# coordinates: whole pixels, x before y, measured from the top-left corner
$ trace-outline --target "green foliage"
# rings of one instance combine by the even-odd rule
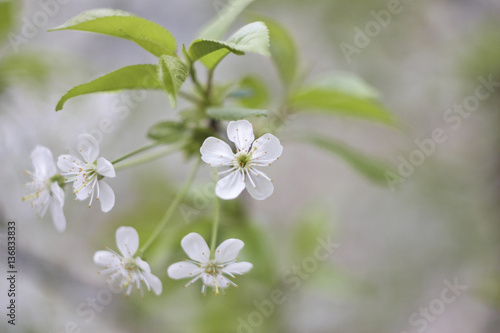
[[[238,90],[231,93],[231,97],[238,97],[240,102],[244,107],[253,108],[261,108],[266,106],[269,102],[269,98],[268,89],[263,81],[259,78],[255,76],[247,76],[242,79],[239,84]]]
[[[123,11],[108,9],[95,9],[86,11],[71,19],[62,25],[49,30],[49,31],[70,30],[76,30],[85,31],[103,34],[126,39],[134,42],[155,56],[168,55],[175,56],[177,47],[176,40],[170,32],[158,24]]]
[[[267,110],[252,109],[239,107],[227,106],[224,107],[212,107],[207,109],[207,115],[213,119],[222,120],[228,120],[226,121],[234,120],[243,119],[254,116],[267,116]]]
[[[318,238],[320,238],[332,235],[332,227],[328,212],[325,211],[320,208],[315,209],[310,209],[302,215],[305,216],[297,222],[291,234],[291,238],[292,252],[296,257],[301,258],[312,256],[318,244]]]
[[[70,90],[61,98],[56,107],[56,111],[61,110],[68,99],[78,96],[98,92],[109,92],[127,89],[163,89],[164,85],[157,78],[157,65],[132,65],[117,70],[92,81],[75,87]]]
[[[222,39],[230,27],[241,13],[248,5],[255,0],[233,0],[218,13],[218,17],[212,21],[200,32],[199,37],[201,39],[205,39],[218,40]]]
[[[173,143],[179,141],[186,136],[186,128],[185,124],[181,122],[169,121],[163,121],[165,122],[160,122],[152,126],[149,130],[147,136],[151,139],[157,141],[161,141],[167,143]]]
[[[0,41],[4,39],[8,33],[10,29],[12,29],[15,22],[15,17],[17,13],[18,7],[16,2],[12,0],[4,0],[0,2]]]
[[[395,125],[396,121],[393,115],[383,106],[373,98],[359,97],[359,90],[355,93],[351,92],[346,92],[347,89],[337,87],[339,86],[325,85],[323,81],[321,84],[303,88],[293,94],[290,98],[290,103],[292,108],[300,112],[313,112],[317,111],[326,114],[354,117],[382,123],[388,125]]]
[[[269,31],[263,22],[254,22],[243,27],[230,37],[226,42],[214,40],[202,39],[195,40],[190,46],[188,52],[192,61],[200,60],[208,69],[212,70],[231,52],[237,55],[242,55],[246,52],[251,52],[267,56],[269,56]]]
[[[270,53],[282,81],[286,87],[290,86],[295,81],[299,67],[299,62],[296,45],[293,39],[285,27],[279,23],[269,18],[262,18],[269,30],[270,38]]]
[[[304,140],[324,150],[334,154],[342,158],[356,170],[373,181],[382,184],[386,184],[386,173],[392,171],[392,170],[387,164],[366,156],[359,152],[335,140],[313,134],[304,135]]]
[[[180,89],[182,85],[188,77],[190,72],[188,67],[178,58],[167,55],[164,55],[159,58],[158,75],[159,79],[163,84],[167,93],[169,100],[173,108],[176,108],[177,102],[177,94]]]

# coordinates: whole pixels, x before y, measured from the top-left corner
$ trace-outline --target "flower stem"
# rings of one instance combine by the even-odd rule
[[[139,153],[150,149],[162,143],[160,142],[153,142],[153,143],[143,146],[129,153],[124,155],[121,157],[116,159],[111,162],[113,164],[115,164],[128,158]]]
[[[220,218],[220,204],[219,199],[216,195],[215,197],[214,204],[214,219],[212,227],[211,243],[210,247],[211,251],[210,257],[214,259],[214,254],[216,247],[217,234],[218,226]]]
[[[190,188],[199,167],[201,163],[201,159],[197,159],[196,163],[191,170],[183,186],[177,194],[169,207],[166,212],[164,216],[151,235],[144,245],[139,249],[138,255],[142,256],[144,253],[152,244],[157,238],[171,219],[173,216],[178,206],[182,201]]]
[[[146,155],[121,163],[118,165],[114,167],[115,171],[124,169],[152,161],[167,155],[176,151],[179,149],[179,146],[169,146],[158,150]]]

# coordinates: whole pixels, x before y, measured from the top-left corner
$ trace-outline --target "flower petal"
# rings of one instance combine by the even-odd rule
[[[53,221],[54,225],[59,232],[63,232],[66,227],[66,219],[63,211],[64,199],[64,191],[59,187],[57,183],[52,183],[51,186],[52,198],[50,204],[50,208]]]
[[[31,159],[36,173],[49,177],[54,176],[57,172],[56,166],[51,151],[47,148],[43,146],[37,145],[34,149],[31,154]]]
[[[215,261],[220,264],[234,260],[237,258],[238,254],[243,247],[244,246],[244,242],[238,239],[227,239],[218,246],[215,252]]]
[[[115,170],[113,164],[101,156],[97,161],[97,173],[103,176],[107,177],[112,178],[116,176]]]
[[[221,274],[220,274],[216,276],[218,287],[224,289],[228,287],[232,284],[234,284],[230,280]]]
[[[196,233],[190,233],[183,238],[181,242],[181,246],[189,257],[193,260],[204,263],[208,261],[210,254],[210,250],[206,242],[200,234]]]
[[[185,261],[181,261],[173,264],[168,267],[167,272],[170,278],[175,279],[192,278],[204,271],[197,265],[193,263]]]
[[[78,136],[78,144],[77,146],[84,161],[86,162],[93,163],[97,158],[99,154],[99,147],[98,142],[92,135],[88,134],[82,134]]]
[[[125,227],[121,226],[123,227],[118,228],[116,232],[116,240],[118,248],[124,257],[128,258],[132,258],[136,252],[139,246],[139,237],[137,231],[132,227]]]
[[[227,131],[228,139],[235,143],[236,148],[241,151],[242,150],[249,151],[250,148],[254,140],[253,126],[249,121],[245,120],[240,120],[236,121],[232,121],[228,124]]]
[[[142,274],[156,295],[160,295],[162,291],[162,283],[160,279],[151,273],[149,272],[142,272]]]
[[[263,200],[271,196],[274,190],[273,182],[262,172],[254,169],[247,174],[250,179],[247,180],[246,185],[247,190],[252,197],[257,200]]]
[[[235,262],[237,263],[232,263],[228,265],[222,269],[222,272],[232,274],[236,274],[240,275],[246,273],[251,270],[253,267],[252,263],[246,262]]]
[[[136,257],[135,260],[136,265],[143,271],[145,272],[149,272],[150,274],[151,270],[149,264],[145,261],[140,258],[141,257]]]
[[[280,157],[282,153],[283,147],[280,143],[279,139],[273,135],[268,133],[255,140],[251,147],[253,152],[252,157],[252,161],[256,162],[260,165],[269,165]]]
[[[233,199],[239,196],[245,187],[245,178],[244,174],[238,171],[233,171],[228,175],[217,182],[215,190],[217,196],[222,199],[227,200]]]
[[[108,268],[113,266],[117,266],[120,265],[120,257],[116,255],[116,254],[109,251],[96,251],[93,258],[94,263],[100,266]]]
[[[114,193],[112,189],[105,181],[101,180],[102,181],[98,181],[99,194],[98,198],[101,204],[101,209],[103,212],[107,212],[111,210],[113,207],[115,203],[115,197]]]
[[[63,154],[58,157],[57,165],[61,171],[65,172],[66,173],[76,173],[84,164],[80,159],[74,156],[67,154]]]
[[[234,154],[232,150],[229,145],[225,142],[221,140],[214,137],[208,137],[204,142],[200,149],[201,155],[201,159],[206,163],[214,167],[224,166],[231,165]]]

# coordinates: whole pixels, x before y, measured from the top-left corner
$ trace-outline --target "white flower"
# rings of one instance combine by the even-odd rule
[[[48,148],[41,146],[36,146],[31,155],[31,160],[34,168],[34,172],[25,171],[31,177],[31,181],[25,185],[33,192],[29,195],[23,197],[23,201],[31,200],[31,205],[36,211],[39,217],[42,218],[49,207],[52,215],[54,225],[59,232],[63,232],[66,227],[66,221],[63,210],[65,193],[59,184],[59,180],[63,185],[62,177],[57,173],[57,169],[51,152]]]
[[[282,153],[283,148],[279,140],[272,134],[265,134],[254,141],[253,127],[247,120],[231,121],[227,128],[227,132],[228,138],[236,145],[236,153],[234,153],[228,144],[214,137],[207,138],[200,149],[203,161],[214,167],[221,167],[226,166],[231,168],[218,174],[229,174],[217,182],[215,191],[218,197],[228,200],[236,198],[241,193],[245,187],[249,193],[254,199],[262,200],[268,197],[273,193],[274,187],[270,178],[265,174],[254,167],[267,166],[279,158]]]
[[[108,212],[113,208],[115,201],[115,196],[111,187],[101,178],[106,177],[112,178],[116,176],[113,165],[109,161],[102,157],[97,158],[99,154],[99,147],[96,140],[90,134],[83,134],[78,137],[79,141],[86,143],[79,151],[81,158],[67,154],[59,156],[57,164],[62,171],[66,182],[73,182],[73,191],[78,200],[84,200],[90,197],[89,208],[91,205],[95,194],[96,200],[100,200],[102,212]]]
[[[148,291],[153,290],[156,295],[162,294],[162,284],[159,278],[152,274],[148,263],[139,258],[134,256],[138,249],[139,245],[139,237],[137,231],[131,227],[119,227],[116,232],[116,242],[121,255],[111,250],[107,251],[97,251],[94,255],[93,259],[96,264],[106,268],[98,273],[101,274],[110,274],[109,281],[111,283],[116,279],[120,281],[120,287],[127,287],[126,295],[129,296],[134,284],[143,297],[142,282],[145,284]]]
[[[222,274],[228,275],[233,278],[237,275],[241,275],[249,271],[254,266],[248,262],[237,262],[237,256],[244,244],[241,240],[235,239],[229,239],[220,244],[215,251],[215,258],[210,260],[210,249],[202,236],[196,233],[190,233],[183,238],[181,242],[182,247],[191,260],[186,260],[169,265],[168,274],[172,279],[193,278],[190,282],[185,285],[185,287],[189,286],[199,279],[203,281],[202,292],[205,295],[206,286],[212,287],[218,295],[220,290],[236,284]]]

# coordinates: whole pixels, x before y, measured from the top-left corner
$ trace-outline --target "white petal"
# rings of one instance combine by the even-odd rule
[[[35,147],[31,154],[31,159],[36,173],[49,177],[56,175],[57,171],[53,157],[51,152],[48,148],[39,145]]]
[[[243,247],[244,246],[244,242],[238,239],[228,239],[221,243],[217,248],[215,252],[215,261],[220,264],[231,261],[237,258],[238,254]]]
[[[140,258],[141,257],[136,257],[138,258],[135,258],[135,262],[138,267],[143,271],[145,272],[149,272],[150,274],[151,270],[149,264],[145,261]]]
[[[110,268],[108,267],[116,266],[120,265],[120,258],[115,254],[109,251],[96,251],[93,258],[94,263],[100,266]]]
[[[269,165],[281,156],[283,149],[278,138],[273,135],[268,133],[255,140],[252,146],[252,150],[253,152],[252,157],[252,161],[258,162],[260,164],[265,165]]]
[[[149,284],[153,291],[156,295],[160,295],[162,291],[162,283],[160,279],[151,273],[149,272],[144,272],[142,273],[148,284]]]
[[[217,279],[218,287],[223,289],[228,287],[232,284],[233,284],[230,280],[221,274],[220,274],[216,277]]]
[[[170,278],[174,279],[193,278],[204,270],[197,265],[190,262],[185,261],[181,261],[173,264],[168,267],[167,272]]]
[[[107,212],[111,210],[113,207],[115,203],[115,197],[114,193],[112,189],[105,181],[101,180],[102,181],[98,181],[99,192],[99,196],[98,198],[101,204],[101,209],[103,212]]]
[[[245,120],[240,120],[236,121],[232,121],[228,124],[227,131],[228,139],[235,143],[236,148],[241,151],[242,150],[249,151],[250,148],[254,140],[253,126],[249,121]]]
[[[67,154],[63,154],[58,157],[57,165],[61,171],[65,172],[66,173],[72,172],[76,173],[84,164],[80,159],[74,156]]]
[[[273,194],[274,188],[273,184],[266,175],[262,172],[255,170],[252,171],[256,173],[249,172],[248,177],[252,178],[247,180],[246,185],[247,190],[252,197],[257,200],[263,200],[267,198]]]
[[[253,267],[252,263],[246,262],[235,262],[237,263],[232,263],[223,268],[222,271],[226,273],[234,274],[238,274],[240,275],[246,273],[252,269]]]
[[[99,147],[98,142],[92,135],[88,134],[83,134],[78,136],[78,144],[77,146],[79,149],[84,161],[86,162],[93,163],[97,158],[99,154]]]
[[[227,200],[233,199],[239,196],[245,187],[245,175],[238,171],[233,171],[228,175],[217,182],[215,191],[217,196],[222,199]]]
[[[181,242],[181,246],[189,257],[193,260],[204,263],[208,261],[210,254],[210,250],[206,242],[200,234],[194,233],[190,233],[183,238]]]
[[[136,252],[139,246],[139,237],[137,231],[132,227],[119,227],[116,232],[116,240],[118,248],[124,257],[131,258]]]
[[[66,219],[63,211],[64,199],[64,193],[62,189],[56,183],[52,183],[51,190],[53,195],[52,199],[50,203],[50,208],[53,221],[54,225],[59,232],[63,232],[66,227]]]
[[[201,155],[201,159],[206,163],[214,167],[224,166],[231,165],[234,154],[229,145],[225,142],[221,140],[214,137],[208,137],[204,142],[200,149]]]
[[[94,186],[96,186],[96,181],[94,180],[90,182],[85,185],[83,185],[83,177],[81,176],[77,178],[73,184],[73,191],[75,191],[76,198],[79,200],[86,200],[90,198],[92,194],[92,193],[95,189]]]
[[[100,157],[97,161],[97,173],[103,176],[111,178],[115,177],[116,175],[114,167],[109,161],[102,157]]]

